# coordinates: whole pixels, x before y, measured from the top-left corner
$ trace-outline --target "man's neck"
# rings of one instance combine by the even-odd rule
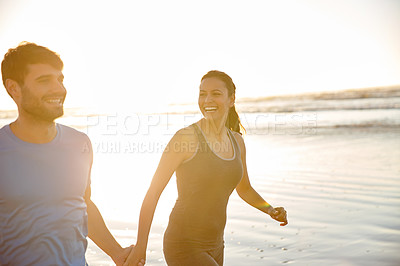
[[[40,120],[24,117],[19,116],[16,121],[10,124],[10,128],[14,134],[16,136],[20,139],[26,142],[40,144],[51,142],[55,137],[57,135],[57,131],[55,122],[52,122]]]

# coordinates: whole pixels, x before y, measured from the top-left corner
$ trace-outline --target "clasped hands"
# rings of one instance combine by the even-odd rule
[[[129,266],[127,265],[141,266],[145,265],[145,259],[141,258],[139,259],[135,259],[137,254],[136,250],[135,252],[135,247],[136,246],[132,245],[130,246],[122,249],[119,253],[114,256],[112,256],[112,259],[117,266]],[[145,258],[145,253],[144,256]]]

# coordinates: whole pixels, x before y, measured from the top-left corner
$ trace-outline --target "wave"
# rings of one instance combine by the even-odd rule
[[[245,113],[240,115],[241,121],[245,128],[253,131],[262,132],[268,130],[276,131],[305,132],[309,131],[312,132],[316,129],[326,129],[343,128],[341,129],[357,128],[361,129],[372,128],[400,129],[400,109],[381,109],[379,110],[339,110],[317,111],[294,112],[282,113]]]
[[[396,85],[396,86],[376,87],[356,89],[352,89],[335,91],[311,92],[298,94],[280,95],[263,97],[253,98],[245,98],[240,100],[240,102],[253,102],[260,101],[283,100],[294,100],[292,99],[301,100],[337,100],[352,99],[375,98],[385,98],[400,97],[400,85]]]
[[[394,97],[390,98],[373,98],[357,99],[325,100],[297,99],[266,101],[244,102],[238,103],[237,107],[238,111],[255,113],[258,112],[290,112],[313,111],[336,110],[359,110],[382,109],[400,109],[400,97]]]
[[[400,85],[398,86],[348,90],[329,92],[309,93],[290,95],[273,96],[253,98],[245,98],[237,99],[236,106],[239,112],[248,113],[275,112],[273,113],[288,112],[319,111],[332,110],[358,110],[381,109],[400,109]],[[187,103],[185,104],[173,104],[169,106],[168,113],[194,113],[199,111],[196,103]]]

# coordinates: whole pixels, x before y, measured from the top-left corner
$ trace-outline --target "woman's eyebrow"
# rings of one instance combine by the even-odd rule
[[[223,90],[222,88],[215,88],[217,89],[212,89],[211,92],[218,91],[219,91],[219,92]],[[200,91],[204,91],[204,92],[208,90],[200,89]]]

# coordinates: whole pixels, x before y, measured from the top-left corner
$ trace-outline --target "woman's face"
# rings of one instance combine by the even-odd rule
[[[201,82],[200,87],[198,102],[199,107],[204,117],[207,119],[219,120],[222,119],[226,120],[229,110],[234,104],[234,95],[229,96],[225,83],[217,78],[206,78]]]

